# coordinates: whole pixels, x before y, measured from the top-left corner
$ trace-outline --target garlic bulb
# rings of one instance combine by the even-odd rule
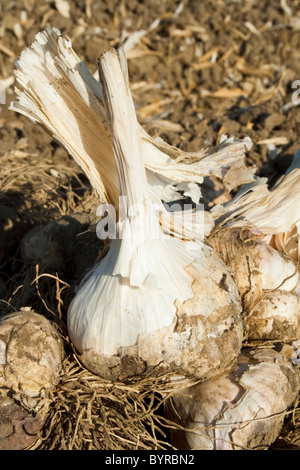
[[[177,392],[166,403],[166,417],[184,428],[181,430],[174,427],[170,430],[172,443],[176,448],[186,450],[194,449],[199,450],[253,450],[266,449],[279,436],[287,410],[295,402],[299,388],[299,372],[290,361],[274,350],[266,348],[260,349],[243,349],[236,364],[229,370],[212,379]]]
[[[42,397],[47,395],[47,390],[53,389],[57,384],[62,373],[63,343],[57,328],[48,320],[42,315],[36,313],[29,308],[23,308],[18,312],[14,313],[1,318],[0,325],[0,350],[1,354],[0,369],[0,385],[2,393],[3,387],[12,389],[15,397],[32,409],[39,410],[39,402]]]
[[[62,339],[55,325],[43,316],[34,312],[29,308],[23,308],[18,312],[2,317],[0,321],[0,449],[11,450],[23,449],[37,440],[37,433],[43,426],[50,404],[50,394],[58,383],[63,372],[63,361],[64,353]]]
[[[111,133],[121,196],[127,198],[127,215],[120,218],[117,228],[118,237],[112,240],[108,252],[83,280],[68,310],[68,331],[81,360],[90,370],[112,380],[123,380],[131,376],[151,371],[170,373],[174,376],[195,377],[205,379],[224,369],[236,358],[240,350],[243,336],[238,291],[223,262],[216,256],[211,248],[199,242],[184,241],[177,238],[164,236],[160,226],[157,214],[153,207],[142,156],[142,146],[133,103],[129,88],[124,58],[115,51],[108,51],[100,57],[99,70],[107,116],[111,127]]]
[[[89,72],[73,50],[70,39],[63,35],[55,28],[47,28],[36,36],[34,43],[22,52],[21,56],[16,63],[17,101],[11,103],[10,109],[23,114],[42,125],[58,141],[65,147],[86,174],[102,202],[118,207],[119,203],[118,176],[114,160],[110,131],[103,100],[103,93],[99,84]],[[159,205],[160,222],[167,232],[181,238],[197,237],[199,232],[182,229],[174,232],[161,201],[173,201],[181,198],[180,190],[191,197],[195,203],[199,202],[201,192],[199,186],[203,181],[204,176],[213,175],[224,180],[227,189],[231,190],[239,184],[247,183],[253,180],[253,169],[246,168],[244,163],[245,149],[250,149],[252,144],[249,138],[237,140],[223,136],[217,146],[209,151],[185,152],[158,139],[151,138],[139,125],[137,131],[140,139],[141,157],[144,162],[152,200]],[[205,234],[209,233],[213,225],[212,218],[208,212],[192,210],[191,215],[196,220],[199,214],[201,224],[205,216],[204,226]]]
[[[238,285],[246,315],[245,328],[249,339],[259,339],[291,341],[299,338],[299,312],[297,308],[299,301],[300,290],[298,261],[300,208],[298,187],[300,180],[299,156],[296,155],[292,164],[286,173],[270,191],[265,178],[256,178],[255,182],[242,186],[234,198],[222,206],[216,206],[212,211],[215,221],[215,227],[210,236],[210,243],[229,267]]]

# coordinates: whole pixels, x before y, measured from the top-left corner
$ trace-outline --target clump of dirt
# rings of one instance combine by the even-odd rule
[[[140,123],[149,133],[185,150],[195,151],[215,145],[222,134],[239,138],[250,136],[254,146],[247,156],[247,163],[257,165],[259,175],[267,177],[271,185],[285,172],[300,145],[299,128],[300,117],[295,82],[300,79],[300,15],[297,0],[278,1],[198,0],[151,0],[144,2],[137,0],[86,0],[43,2],[28,0],[17,2],[2,0],[0,10],[0,175],[0,315],[28,305],[38,312],[52,315],[64,330],[67,309],[78,283],[103,248],[95,233],[95,210],[99,201],[86,178],[70,156],[42,129],[28,119],[9,110],[9,104],[14,98],[14,64],[23,49],[32,43],[36,34],[47,26],[56,27],[71,38],[74,49],[92,73],[97,77],[97,56],[108,47],[126,46],[131,87]],[[58,393],[48,431],[48,442],[43,435],[43,447],[57,448],[60,444],[52,432],[58,416],[73,413],[68,436],[74,435],[79,425],[75,418],[78,408],[68,384],[65,396],[62,388]],[[281,448],[290,441],[298,443],[299,423],[296,415],[279,442]],[[45,252],[25,254],[24,247],[30,248],[30,236],[39,233],[46,237]],[[142,433],[140,437],[140,448],[160,448],[154,438]],[[137,448],[132,435],[118,439],[118,448]],[[79,440],[75,437],[61,443],[68,448],[79,448]],[[85,443],[100,441],[94,426]],[[104,409],[102,395],[95,405],[97,410]],[[84,382],[82,395],[87,388],[92,396],[92,386]],[[91,419],[89,402],[85,408],[86,419]],[[86,374],[77,363],[76,374]],[[70,371],[76,369],[71,359]],[[75,375],[71,380],[82,380]]]

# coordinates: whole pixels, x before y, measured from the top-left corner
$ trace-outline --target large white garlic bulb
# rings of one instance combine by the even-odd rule
[[[54,28],[47,28],[36,36],[34,43],[23,51],[16,64],[17,98],[9,108],[24,114],[47,129],[68,151],[86,174],[99,197],[99,202],[112,203],[118,212],[119,196],[127,196],[131,206],[142,205],[141,215],[134,210],[126,220],[120,219],[117,226],[117,239],[112,241],[108,253],[85,277],[69,309],[68,322],[70,335],[83,362],[94,371],[108,378],[125,378],[160,364],[163,370],[174,370],[176,374],[197,375],[204,378],[221,370],[233,360],[240,350],[243,333],[239,312],[241,308],[237,288],[225,265],[203,241],[213,226],[212,216],[207,211],[183,211],[187,217],[183,222],[179,211],[171,220],[161,201],[176,200],[182,192],[198,203],[200,195],[199,185],[205,176],[214,176],[222,179],[228,191],[240,184],[252,182],[254,170],[244,167],[245,149],[252,148],[250,139],[236,140],[222,136],[220,143],[213,149],[190,153],[171,146],[159,139],[152,139],[137,122],[127,80],[125,54],[120,51],[123,73],[113,65],[111,77],[109,68],[104,74],[100,85],[89,72],[73,50],[70,39]],[[194,364],[201,357],[201,367]],[[114,87],[110,94],[107,83]]]
[[[215,254],[211,248],[201,243],[194,243],[163,235],[157,215],[153,208],[142,157],[142,148],[133,104],[122,57],[115,51],[109,51],[102,55],[99,68],[104,99],[111,128],[115,158],[118,171],[120,192],[128,201],[129,215],[119,220],[117,233],[123,238],[112,239],[107,255],[91,270],[83,281],[68,310],[68,326],[69,334],[82,361],[88,368],[105,377],[118,380],[153,370],[164,373],[170,372],[175,376],[189,376],[203,379],[212,376],[229,365],[237,356],[240,350],[243,335],[238,291],[224,264]]]

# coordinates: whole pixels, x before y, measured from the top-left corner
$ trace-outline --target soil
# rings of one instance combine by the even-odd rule
[[[71,38],[74,50],[94,75],[97,70],[97,56],[108,47],[118,47],[126,41],[136,39],[127,52],[130,82],[140,123],[149,133],[185,150],[195,151],[215,145],[222,134],[238,138],[250,136],[254,146],[247,155],[248,165],[257,165],[257,173],[268,178],[271,185],[285,172],[300,144],[299,126],[300,116],[295,81],[300,79],[300,10],[298,0],[259,0],[143,0],[80,0],[72,1],[0,0],[0,86],[7,86],[0,108],[0,240],[0,310],[2,314],[29,305],[39,312],[57,319],[64,329],[66,310],[77,284],[97,257],[101,245],[93,229],[97,199],[88,181],[69,155],[42,129],[28,119],[9,110],[9,103],[14,97],[14,64],[23,49],[32,43],[36,34],[47,26],[56,27]],[[54,249],[60,256],[58,261],[45,252],[37,256],[30,254],[30,236],[33,229],[33,234],[41,230],[57,245]],[[133,35],[136,31],[143,32],[139,37]],[[286,446],[281,438],[279,446]],[[62,9],[67,3],[69,10]]]

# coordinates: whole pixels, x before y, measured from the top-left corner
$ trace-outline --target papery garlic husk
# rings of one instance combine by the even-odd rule
[[[244,348],[241,353],[236,363],[231,369],[212,379],[178,391],[166,403],[165,411],[167,419],[177,424],[170,427],[170,437],[172,445],[181,450],[254,450],[267,449],[276,439],[280,434],[286,414],[297,398],[299,387],[299,369],[293,366],[292,362],[273,349],[265,348],[250,349]]]
[[[23,114],[42,125],[53,137],[65,147],[86,174],[102,202],[118,206],[119,198],[118,176],[114,160],[110,130],[103,102],[103,93],[100,85],[80,60],[72,47],[71,41],[67,36],[63,36],[56,28],[47,28],[36,36],[34,43],[23,51],[16,63],[17,100],[11,103],[10,109]],[[159,204],[163,201],[172,201],[181,198],[181,191],[197,204],[201,195],[199,184],[203,182],[205,176],[212,175],[223,180],[228,192],[238,185],[253,181],[254,168],[247,168],[245,164],[245,151],[250,149],[252,144],[249,138],[239,140],[223,136],[215,148],[208,150],[203,149],[198,152],[185,152],[164,142],[160,139],[152,139],[140,125],[138,131],[141,148],[141,157],[144,162],[152,199]],[[166,225],[166,233],[172,232],[163,208],[160,208],[162,229]],[[209,233],[213,225],[213,221],[209,213],[205,211],[205,234]],[[191,236],[190,231],[174,231],[173,236],[184,238]],[[203,218],[203,210],[199,216]]]
[[[267,235],[262,237],[262,240],[268,243],[279,251],[286,253],[289,257],[297,262],[299,261],[299,223],[297,223],[290,229],[285,232],[273,235],[268,237]]]
[[[142,147],[134,107],[129,88],[123,57],[115,51],[108,51],[100,57],[99,69],[105,105],[110,126],[121,194],[128,198],[128,207],[133,211],[118,222],[118,234],[122,233],[122,237],[111,240],[108,253],[88,274],[80,286],[68,310],[68,331],[80,359],[88,369],[110,380],[122,380],[145,373],[160,374],[169,374],[173,377],[190,377],[204,380],[223,370],[235,360],[240,351],[243,335],[240,301],[237,289],[225,265],[215,254],[211,248],[199,242],[194,243],[163,235],[157,214],[153,207],[142,158]]]
[[[211,211],[215,221],[215,225],[218,229],[225,228],[235,228],[239,227],[247,228],[258,236],[267,244],[286,254],[295,261],[299,261],[300,246],[299,242],[300,228],[300,198],[299,194],[300,174],[300,163],[299,152],[297,152],[292,163],[286,172],[276,183],[270,190],[267,178],[261,178],[255,177],[254,182],[242,186],[234,197],[230,201],[223,205],[217,206]]]
[[[26,307],[17,312],[2,317],[0,321],[0,449],[9,450],[15,450],[24,448],[34,443],[38,437],[38,432],[42,427],[45,421],[51,401],[51,395],[58,383],[63,373],[63,367],[64,349],[61,335],[56,325],[41,315]]]

